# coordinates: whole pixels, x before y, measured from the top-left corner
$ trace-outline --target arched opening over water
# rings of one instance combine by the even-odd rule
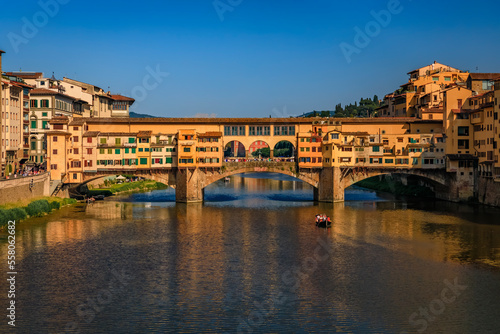
[[[275,145],[273,153],[274,157],[276,157],[281,158],[279,157],[289,158],[294,157],[296,151],[294,146],[291,142],[286,140],[282,140]]]
[[[391,194],[398,196],[407,196],[423,198],[435,198],[436,194],[444,191],[445,186],[434,180],[421,176],[398,173],[393,173],[389,174],[382,174],[368,178],[355,183],[345,189],[346,192],[358,188],[363,188],[380,192]]]
[[[227,158],[242,158],[246,157],[246,149],[244,145],[241,142],[237,141],[232,141],[228,143],[227,143],[224,150],[224,157]]]

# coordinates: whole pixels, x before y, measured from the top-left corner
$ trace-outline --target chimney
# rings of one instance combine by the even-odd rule
[[[1,97],[3,97],[2,86],[2,54],[5,53],[4,51],[0,50],[0,115],[1,115],[3,110],[3,106],[1,102]],[[0,167],[3,171],[3,147],[4,146],[0,145]],[[1,142],[2,136],[2,132],[0,130],[0,144]],[[0,123],[2,123],[2,118],[0,118]],[[3,179],[3,174],[2,177]]]
[[[436,62],[438,61],[434,61],[434,64],[438,63]]]

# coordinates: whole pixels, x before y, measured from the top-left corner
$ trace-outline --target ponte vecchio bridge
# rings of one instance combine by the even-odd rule
[[[344,118],[111,118],[77,118],[55,117],[50,122],[51,129],[47,134],[47,165],[55,182],[78,185],[106,175],[131,174],[155,180],[176,188],[176,201],[183,202],[202,201],[204,188],[215,181],[230,175],[248,172],[273,172],[293,176],[314,186],[315,200],[327,202],[343,201],[345,188],[363,179],[384,174],[404,174],[419,177],[433,187],[438,197],[455,201],[467,199],[472,195],[467,189],[473,189],[474,175],[463,175],[452,169],[445,151],[446,145],[442,133],[442,121],[420,120],[409,118]]]

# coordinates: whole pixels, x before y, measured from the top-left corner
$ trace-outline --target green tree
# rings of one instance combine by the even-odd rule
[[[257,157],[259,157],[259,155],[263,158],[269,158],[270,156],[270,148],[268,147],[260,149],[259,149],[253,152],[252,151],[252,156]]]

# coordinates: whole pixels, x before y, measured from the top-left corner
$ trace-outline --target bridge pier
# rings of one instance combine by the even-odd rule
[[[340,180],[341,174],[339,168],[331,167],[325,167],[320,170],[318,187],[314,189],[314,200],[321,202],[327,202],[331,203],[344,201],[344,189],[341,184]]]
[[[204,193],[205,175],[198,169],[189,169],[179,169],[176,174],[176,202],[185,203],[202,202],[204,198]]]

